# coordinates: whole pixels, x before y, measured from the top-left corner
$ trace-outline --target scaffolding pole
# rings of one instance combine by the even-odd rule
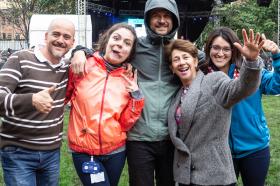
[[[214,20],[213,18],[214,22],[214,26],[215,28],[220,27],[220,9],[222,5],[222,1],[220,0],[215,0],[214,3],[215,7],[213,8],[212,12],[216,12],[214,14]]]
[[[80,45],[87,46],[87,40],[86,36],[87,26],[87,18],[86,14],[87,6],[87,1],[85,0],[76,0],[76,13],[78,16],[78,36],[75,38],[79,40],[78,41],[77,43]]]

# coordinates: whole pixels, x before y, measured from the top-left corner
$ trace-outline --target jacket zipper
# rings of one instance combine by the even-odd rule
[[[132,111],[135,112],[135,101],[136,100],[132,99]]]
[[[102,150],[101,135],[101,124],[103,112],[104,101],[106,89],[107,84],[108,80],[109,74],[107,73],[106,77],[103,91],[102,96],[101,108],[99,120],[98,132],[99,138],[100,154],[102,154]]]
[[[162,71],[161,73],[162,59],[162,57],[163,53],[162,55],[163,49],[163,38],[161,38],[160,52],[160,57],[159,70],[159,76],[158,74],[159,78],[158,76],[159,81],[161,81],[161,75]]]
[[[163,50],[163,37],[161,37],[161,41],[159,42],[161,42],[160,47],[160,56],[159,69],[158,80],[161,81],[161,77],[162,69],[161,71],[162,67],[162,62],[163,58],[162,60],[163,52],[162,54]],[[160,106],[158,106],[158,118],[157,116],[158,120],[160,120],[160,112],[161,114]],[[159,86],[159,91],[162,91],[160,89],[160,88]],[[160,92],[159,92],[159,96],[160,96]]]

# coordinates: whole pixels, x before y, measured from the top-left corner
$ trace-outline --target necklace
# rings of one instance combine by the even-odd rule
[[[176,109],[175,116],[176,123],[179,125],[181,122],[181,118],[182,114],[181,111],[182,113],[181,108],[183,99],[185,95],[186,95],[189,88],[190,87],[182,87],[183,90],[180,98],[180,102]]]
[[[181,104],[183,100],[183,99],[187,93],[189,89],[189,88],[187,85],[186,87],[182,87],[183,90],[181,96]]]

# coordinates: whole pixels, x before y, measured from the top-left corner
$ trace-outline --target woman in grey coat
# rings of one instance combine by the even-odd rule
[[[198,68],[197,48],[190,42],[183,40],[176,40],[172,41],[166,51],[169,58],[170,66],[174,74],[178,76],[182,83],[182,87],[177,94],[170,107],[168,117],[170,137],[175,146],[174,162],[173,167],[175,181],[182,185],[235,185],[236,181],[230,150],[228,143],[228,136],[230,124],[231,112],[231,107],[237,102],[253,93],[259,85],[260,77],[261,62],[258,57],[259,53],[264,41],[260,41],[260,36],[258,32],[254,38],[254,32],[250,29],[249,39],[245,30],[243,29],[244,47],[237,43],[234,44],[244,56],[244,62],[240,72],[239,78],[232,80],[225,74],[221,72],[215,72],[205,75]]]

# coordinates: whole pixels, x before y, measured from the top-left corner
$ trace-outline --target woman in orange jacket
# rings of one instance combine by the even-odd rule
[[[98,51],[94,53],[92,57],[88,58],[85,67],[85,74],[82,76],[74,75],[70,68],[68,86],[66,96],[66,102],[70,99],[71,105],[68,133],[68,141],[72,154],[74,165],[83,185],[113,186],[117,186],[123,168],[125,163],[125,151],[126,133],[140,116],[144,103],[143,95],[140,91],[136,82],[136,76],[133,80],[125,76],[125,69],[123,64],[129,61],[134,56],[137,39],[134,28],[124,23],[120,23],[114,25],[103,34],[99,41],[99,47]]]

